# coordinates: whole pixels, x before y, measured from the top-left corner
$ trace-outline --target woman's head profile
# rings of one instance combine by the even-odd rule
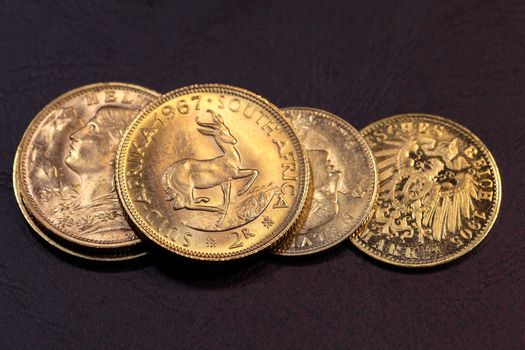
[[[119,142],[125,131],[132,121],[136,114],[136,111],[126,108],[114,106],[105,106],[97,110],[92,118],[82,127],[74,131],[70,136],[71,143],[69,152],[65,160],[66,165],[79,175],[88,174],[106,171],[112,171],[112,166]],[[112,172],[108,175],[112,176]]]

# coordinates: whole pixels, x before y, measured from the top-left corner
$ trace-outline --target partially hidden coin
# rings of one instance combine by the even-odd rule
[[[203,260],[228,260],[243,257],[265,249],[279,240],[294,224],[303,209],[308,194],[309,172],[306,156],[295,133],[278,108],[259,96],[239,88],[214,83],[181,88],[164,95],[141,112],[124,137],[117,155],[117,185],[122,202],[133,223],[152,241],[168,251],[191,258]]]
[[[284,114],[295,130],[307,153],[312,173],[313,196],[306,218],[300,230],[287,236],[271,250],[277,255],[305,255],[320,252],[332,247],[346,239],[363,225],[370,216],[374,205],[377,191],[377,172],[372,152],[359,132],[343,119],[328,112],[306,107],[283,108]]]
[[[114,262],[123,261],[138,258],[147,254],[143,246],[138,245],[125,249],[114,249],[110,251],[90,249],[74,244],[62,239],[43,228],[32,216],[28,211],[22,199],[20,191],[20,182],[18,176],[18,166],[19,152],[17,151],[15,155],[15,159],[13,169],[13,186],[16,201],[22,214],[33,231],[43,240],[56,249],[68,255],[87,260]]]
[[[362,132],[376,159],[379,175],[379,186],[378,199],[373,216],[363,230],[351,236],[352,242],[365,253],[384,262],[405,267],[421,267],[437,265],[453,260],[467,253],[483,240],[493,225],[500,207],[501,197],[501,180],[495,160],[485,145],[471,132],[464,127],[450,120],[437,116],[422,114],[407,114],[395,116],[378,121],[366,127]]]
[[[15,190],[20,208],[31,226],[48,242],[52,241],[74,255],[86,255],[83,257],[109,257],[114,256],[132,258],[143,254],[144,246],[129,225],[117,195],[114,177],[114,160],[120,139],[139,111],[160,94],[139,86],[122,83],[100,83],[82,87],[68,92],[48,104],[31,122],[21,141],[15,166],[18,174],[15,178]]]

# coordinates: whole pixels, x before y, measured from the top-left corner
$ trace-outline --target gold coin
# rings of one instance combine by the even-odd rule
[[[181,88],[164,95],[141,112],[124,137],[117,154],[117,186],[123,204],[132,221],[147,237],[163,248],[186,257],[204,260],[227,260],[247,256],[272,245],[287,232],[299,216],[307,198],[309,178],[307,160],[296,135],[278,108],[259,96],[245,90],[225,85],[206,84]]]
[[[272,251],[279,255],[305,255],[320,252],[338,244],[363,225],[369,217],[373,207],[377,191],[377,172],[372,152],[359,132],[344,120],[326,111],[303,107],[283,108],[285,116],[297,133],[307,153],[312,173],[313,196],[306,219],[300,231],[286,236]]]
[[[22,214],[31,228],[45,241],[52,246],[62,252],[79,258],[96,261],[108,261],[113,262],[129,260],[143,256],[147,254],[142,247],[136,246],[131,249],[113,250],[109,252],[105,250],[99,251],[95,250],[81,249],[82,247],[70,244],[49,232],[45,232],[29,213],[24,204],[20,194],[20,182],[18,178],[18,168],[19,150],[16,151],[13,169],[13,187],[16,201]]]
[[[80,248],[91,248],[104,254],[103,249],[110,255],[116,250],[127,249],[139,245],[141,241],[128,224],[117,195],[114,180],[114,160],[120,139],[138,111],[160,94],[142,87],[123,83],[100,83],[82,87],[66,93],[48,104],[33,120],[26,131],[19,146],[18,177],[20,183],[17,187],[22,200],[20,207],[25,209],[44,231],[48,232],[67,243]]]
[[[363,230],[351,236],[352,242],[365,253],[384,262],[405,267],[421,267],[437,265],[456,259],[473,249],[486,236],[493,224],[499,211],[501,199],[501,180],[495,160],[485,145],[471,132],[459,124],[441,117],[422,114],[406,114],[383,119],[366,127],[362,132],[376,159],[379,175],[379,186],[378,199],[373,216]]]

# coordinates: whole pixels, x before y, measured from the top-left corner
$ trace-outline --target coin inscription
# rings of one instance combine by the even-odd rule
[[[283,108],[285,115],[295,129],[306,150],[312,171],[313,198],[305,221],[300,231],[293,235],[288,235],[280,244],[273,248],[273,252],[280,255],[303,255],[323,251],[346,239],[368,219],[373,207],[377,189],[377,174],[372,153],[359,132],[342,119],[328,112],[304,107]]]
[[[133,85],[118,83],[102,83],[87,86],[68,92],[52,102],[39,113],[32,122],[22,140],[20,161],[21,193],[28,210],[46,229],[62,238],[79,245],[98,248],[119,248],[136,244],[140,241],[131,229],[126,220],[116,192],[114,177],[114,160],[119,142],[124,132],[141,108],[148,104],[158,94],[147,89]]]
[[[495,221],[501,201],[501,182],[498,169],[492,155],[476,136],[463,127],[449,120],[434,116],[417,114],[395,116],[373,123],[362,131],[376,158],[379,174],[379,196],[373,217],[364,230],[352,236],[352,241],[367,254],[389,263],[405,266],[428,266],[447,262],[468,252],[484,238]]]
[[[309,180],[305,155],[294,132],[277,108],[258,96],[238,88],[209,84],[182,88],[162,96],[139,115],[123,139],[117,158],[117,177],[119,194],[131,219],[144,234],[165,249],[189,257],[207,260],[224,260],[246,256],[267,247],[279,239],[292,225],[299,215],[306,200]]]

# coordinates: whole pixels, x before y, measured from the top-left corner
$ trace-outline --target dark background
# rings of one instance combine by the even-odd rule
[[[192,1],[0,1],[0,194],[0,349],[194,348],[375,348],[440,349],[525,348],[525,264],[524,215],[522,204],[525,140],[525,1],[359,1],[323,2]],[[202,267],[156,256],[129,266],[106,268],[70,261],[50,250],[26,226],[12,194],[11,167],[17,145],[32,117],[52,99],[72,88],[99,81],[125,81],[165,92],[187,84],[213,82],[232,84],[260,93],[279,106],[313,106],[341,115],[359,129],[384,116],[409,112],[424,112],[446,116],[468,127],[486,143],[497,160],[503,180],[503,200],[499,218],[486,240],[466,257],[440,268],[418,271],[389,268],[362,255],[348,243],[327,254],[303,260],[260,257],[233,265]]]

